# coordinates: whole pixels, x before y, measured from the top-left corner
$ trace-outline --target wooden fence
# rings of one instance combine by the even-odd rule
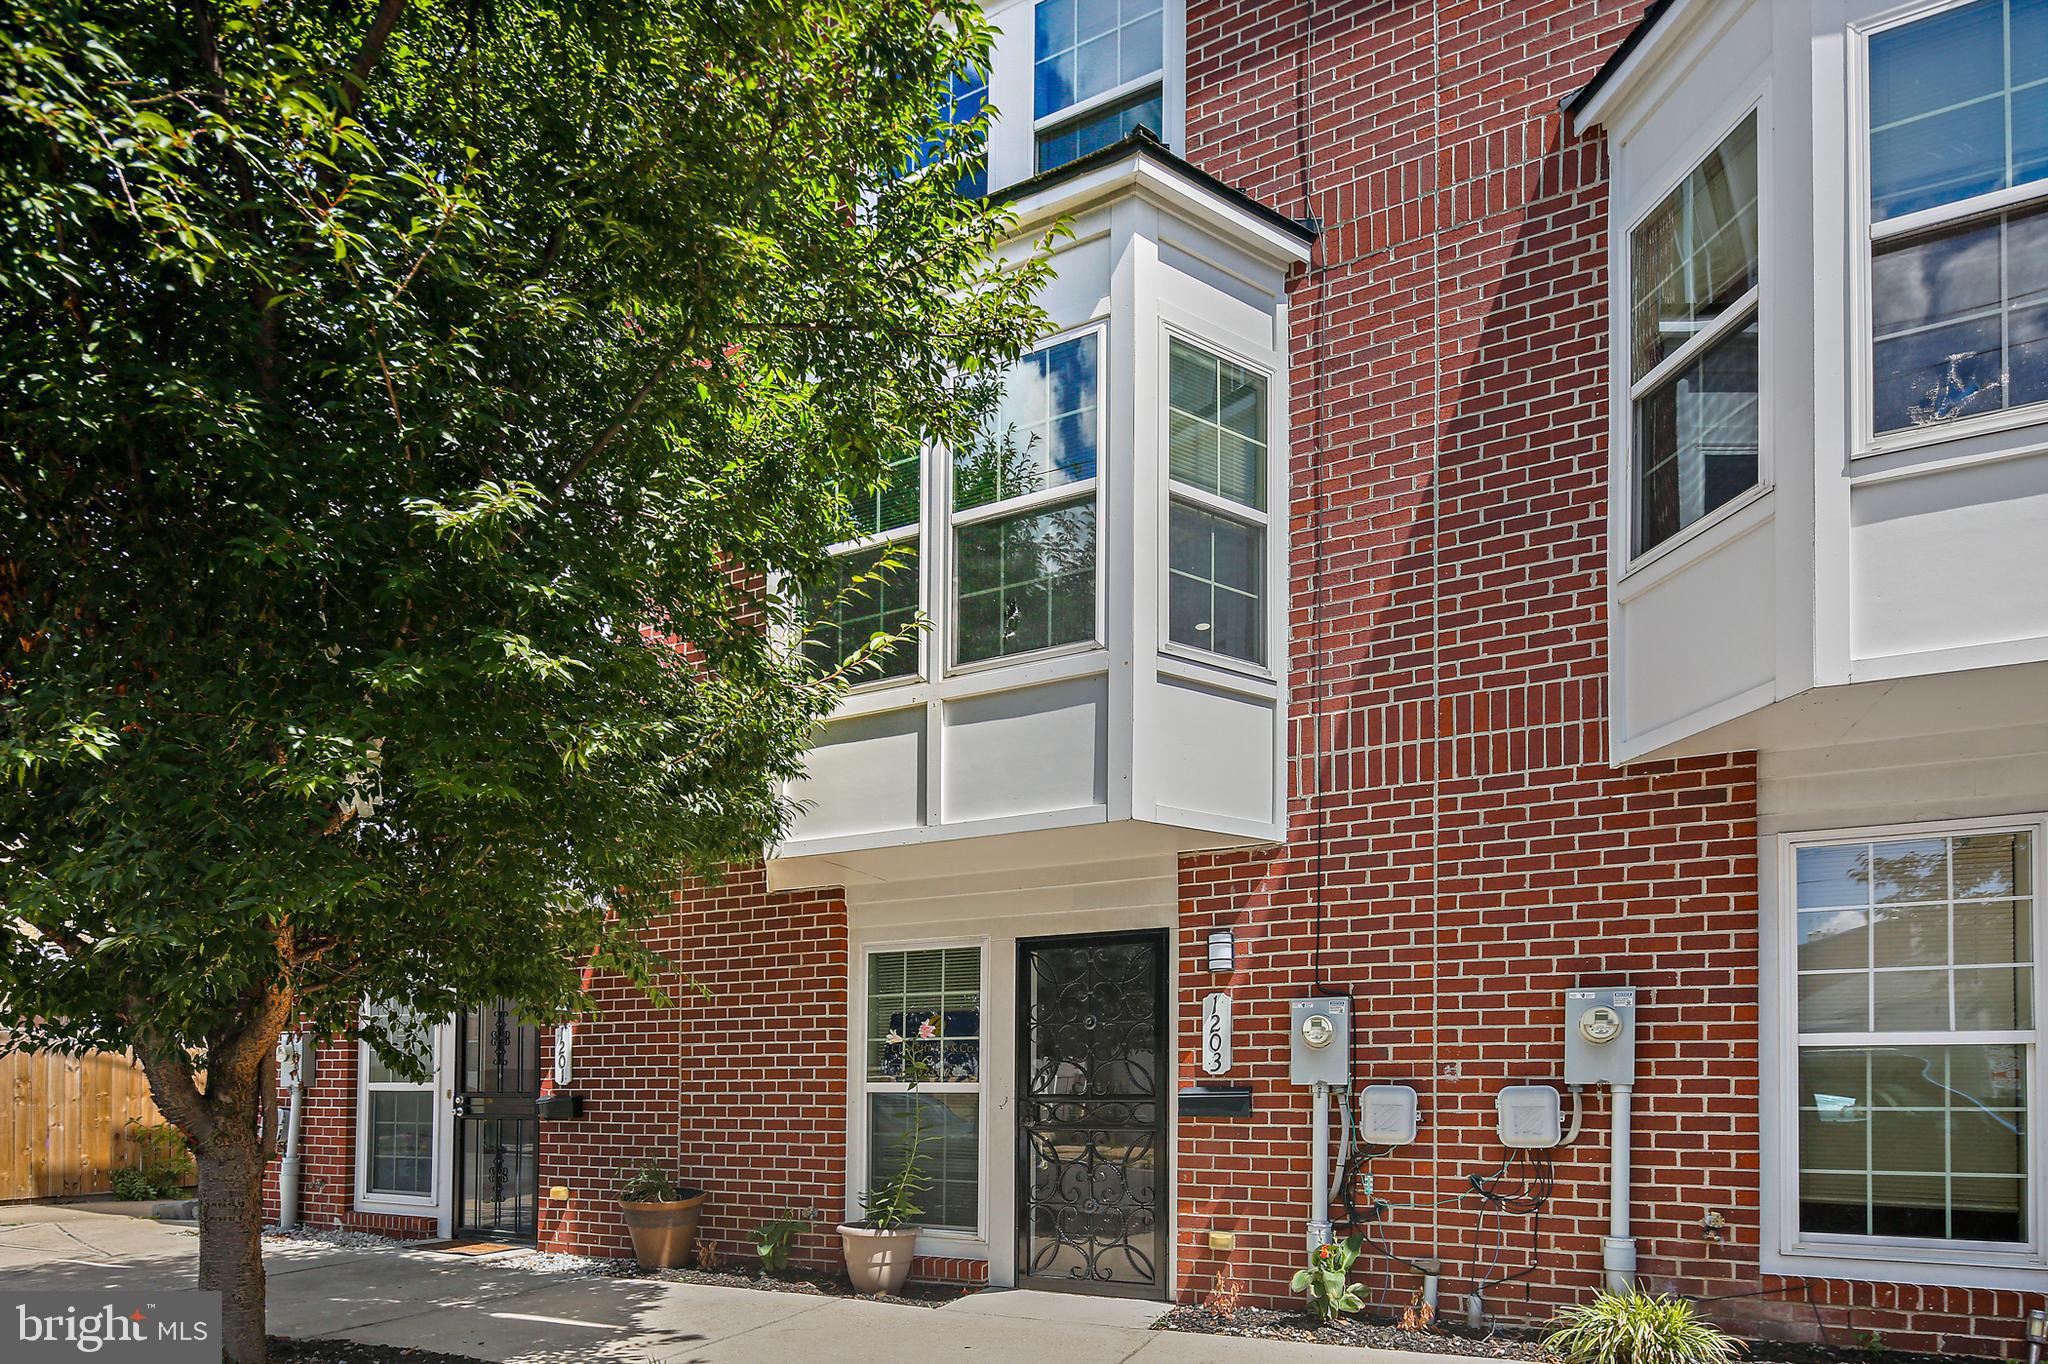
[[[137,1165],[137,1152],[126,1128],[131,1117],[150,1124],[161,1120],[140,1067],[126,1054],[92,1053],[75,1058],[34,1052],[0,1055],[0,1202],[109,1192],[112,1170]]]

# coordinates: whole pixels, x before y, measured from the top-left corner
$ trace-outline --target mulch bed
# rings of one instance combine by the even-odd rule
[[[958,1299],[968,1290],[962,1286],[912,1283],[899,1295],[877,1295],[857,1294],[846,1276],[793,1269],[777,1276],[717,1270],[670,1269],[639,1272],[635,1277],[675,1282],[784,1292],[811,1296],[862,1297],[872,1301],[924,1307],[937,1307]]]
[[[1489,1333],[1441,1322],[1431,1329],[1409,1330],[1391,1322],[1358,1316],[1321,1325],[1305,1312],[1246,1307],[1234,1310],[1226,1320],[1202,1306],[1180,1306],[1169,1312],[1156,1329],[1219,1335],[1526,1361],[1553,1361],[1541,1348],[1542,1333],[1508,1326]],[[1863,1348],[1791,1342],[1745,1341],[1744,1364],[1879,1364],[1955,1364],[1959,1356],[1884,1350],[1881,1355]]]
[[[481,1364],[475,1357],[385,1344],[368,1344],[332,1339],[299,1339],[271,1336],[268,1340],[268,1356],[272,1364]]]

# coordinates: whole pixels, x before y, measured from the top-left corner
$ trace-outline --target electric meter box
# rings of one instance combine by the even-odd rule
[[[1518,1085],[1504,1087],[1496,1097],[1499,1136],[1504,1145],[1516,1149],[1542,1149],[1558,1146],[1562,1138],[1561,1100],[1557,1089],[1547,1085]]]
[[[1351,1000],[1341,996],[1319,996],[1290,1002],[1291,1078],[1294,1083],[1304,1085],[1323,1083],[1338,1087],[1347,1086],[1349,1079]]]
[[[1633,1084],[1635,1077],[1636,1019],[1637,991],[1627,986],[1597,989],[1571,989],[1564,994],[1564,1078],[1566,1085]]]
[[[1366,1085],[1359,1094],[1359,1141],[1367,1147],[1398,1147],[1415,1141],[1418,1124],[1418,1094],[1410,1085]]]

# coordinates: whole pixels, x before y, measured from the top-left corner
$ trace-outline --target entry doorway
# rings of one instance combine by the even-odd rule
[[[455,1235],[510,1240],[534,1240],[538,1229],[538,1104],[540,1093],[540,1030],[519,1020],[513,1002],[501,998],[458,1018],[456,1045],[457,1071],[453,1099],[456,1163]]]
[[[1158,1299],[1168,1296],[1167,1259],[1171,1206],[1167,1102],[1171,1092],[1168,1071],[1167,941],[1163,931],[1025,939],[1018,941],[1017,1287]]]

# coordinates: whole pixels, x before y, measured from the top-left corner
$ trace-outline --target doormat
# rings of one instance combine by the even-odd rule
[[[481,1256],[527,1249],[531,1247],[512,1244],[483,1241],[462,1241],[448,1240],[417,1244],[414,1248],[461,1256]]]

